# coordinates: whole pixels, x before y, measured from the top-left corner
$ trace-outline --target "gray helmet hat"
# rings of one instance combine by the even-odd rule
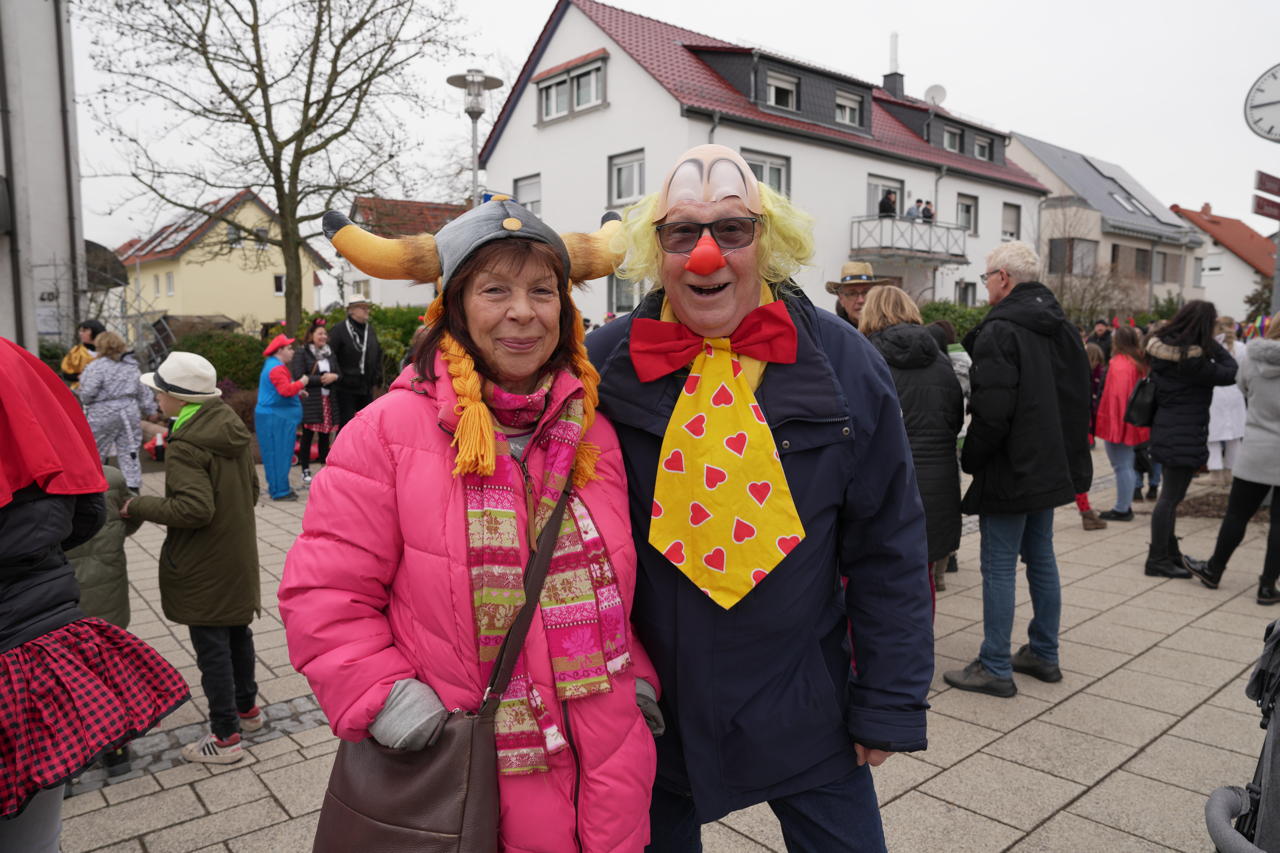
[[[570,260],[566,246],[558,234],[525,208],[512,200],[492,200],[470,210],[445,225],[434,237],[441,264],[441,287],[447,287],[456,271],[476,250],[493,241],[503,239],[526,239],[544,243],[552,247],[561,258],[562,272],[558,285],[562,288],[567,285]]]

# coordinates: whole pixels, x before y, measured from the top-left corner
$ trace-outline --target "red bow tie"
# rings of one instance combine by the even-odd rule
[[[649,319],[634,319],[630,331],[630,355],[638,378],[643,382],[650,382],[690,364],[705,338],[693,332],[681,324]],[[729,337],[732,351],[761,361],[779,363],[794,363],[796,359],[797,335],[795,326],[783,302],[779,300],[752,310]]]

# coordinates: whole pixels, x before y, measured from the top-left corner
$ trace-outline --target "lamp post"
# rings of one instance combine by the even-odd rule
[[[479,205],[478,170],[478,122],[484,111],[483,95],[486,90],[493,90],[503,85],[503,81],[495,77],[487,76],[481,69],[469,69],[463,74],[456,74],[447,78],[447,84],[464,90],[466,96],[464,112],[470,117],[472,125],[472,208]]]

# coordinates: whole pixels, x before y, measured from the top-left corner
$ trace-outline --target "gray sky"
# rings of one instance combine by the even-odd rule
[[[889,33],[899,32],[899,63],[908,93],[918,97],[934,82],[947,88],[946,108],[1001,129],[1018,131],[1122,165],[1164,203],[1193,208],[1210,201],[1216,213],[1243,219],[1264,235],[1276,231],[1280,223],[1250,214],[1255,169],[1280,175],[1280,145],[1254,136],[1243,120],[1243,101],[1249,87],[1265,70],[1280,63],[1280,3],[1275,0],[1221,0],[1212,4],[1182,0],[1079,0],[1073,3],[1006,3],[929,0],[833,3],[829,0],[741,0],[731,3],[678,0],[614,0],[613,5],[733,42],[765,48],[876,83],[889,68]],[[490,73],[519,70],[553,7],[555,0],[460,0],[459,8],[468,18],[469,48]],[[83,186],[86,237],[113,246],[154,224],[129,210],[108,218],[103,212],[121,193],[120,183],[88,178]],[[79,124],[81,157],[86,174],[111,168],[111,148],[82,109]],[[457,93],[457,112],[419,121],[424,138],[446,144],[470,133]],[[77,92],[94,85],[83,33],[76,32]],[[448,92],[442,77],[469,67],[465,58],[421,71]]]

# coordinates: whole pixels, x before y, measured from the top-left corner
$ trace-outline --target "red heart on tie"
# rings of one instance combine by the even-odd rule
[[[700,378],[700,374],[690,374],[687,378],[683,389],[685,394],[691,396],[695,393],[699,383]]]
[[[708,464],[704,466],[704,483],[707,489],[712,490],[727,480],[727,473],[722,469]]]
[[[776,541],[777,546],[784,555],[789,554],[799,543],[802,538],[798,535],[791,535],[793,536],[778,537]]]
[[[725,571],[725,550],[721,547],[716,547],[710,552],[703,556],[703,562],[708,568],[721,572]]]
[[[707,342],[704,346],[704,352],[708,358],[714,357],[714,349],[712,345]]]
[[[678,473],[684,473],[685,469],[683,455],[679,449],[675,449],[663,462],[663,468],[669,472]]]
[[[712,396],[711,401],[713,406],[720,407],[724,407],[731,406],[734,401],[734,396],[732,392],[726,385],[722,383]]]
[[[676,540],[663,552],[663,556],[675,565],[680,567],[685,561],[685,555],[683,541]]]
[[[690,503],[690,512],[689,521],[692,526],[699,526],[713,516],[703,505],[696,501]]]
[[[748,483],[748,491],[752,498],[762,507],[772,491],[771,483],[767,481],[760,481]]]
[[[735,359],[732,362],[732,374],[735,378],[741,374],[742,368],[739,360]]]
[[[654,499],[652,507],[651,518],[660,518],[663,514],[663,510],[660,504]]]
[[[690,433],[694,438],[702,438],[705,434],[706,415],[700,413],[691,419],[684,425],[684,429]]]
[[[749,406],[752,412],[757,421],[761,424],[766,424],[766,420],[760,407],[757,403],[753,403]]]
[[[754,569],[751,575],[754,584],[758,585],[769,573],[763,569]]]
[[[756,536],[757,531],[754,526],[740,518],[735,518],[735,522],[732,534],[733,539],[735,543],[740,544]]]
[[[747,436],[745,432],[739,432],[724,439],[724,444],[728,449],[739,457],[743,457],[747,441]]]

